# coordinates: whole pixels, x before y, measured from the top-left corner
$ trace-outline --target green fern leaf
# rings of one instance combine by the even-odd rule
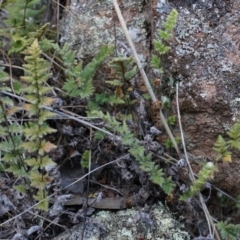
[[[216,225],[219,230],[221,235],[223,239],[234,240],[236,240],[240,235],[240,224],[235,224],[237,225],[231,224],[226,223],[228,222],[218,222]]]
[[[30,153],[32,153],[36,152],[39,148],[39,141],[35,141],[33,142],[24,142],[20,144],[20,147],[24,148],[26,150]]]
[[[49,179],[47,174],[43,175],[37,171],[33,171],[33,169],[30,173],[29,179],[31,180],[31,186],[32,186],[38,189],[43,190],[44,190],[44,187],[45,189],[46,184],[50,182],[48,179]]]
[[[41,125],[36,125],[35,123],[31,122],[30,122],[24,126],[24,130],[23,131],[25,136],[31,141],[32,141],[39,138],[43,138],[45,135],[56,132],[56,130],[49,127],[48,124],[44,123]]]
[[[229,146],[226,141],[225,141],[221,135],[219,135],[217,139],[217,140],[214,145],[213,150],[218,153],[216,159],[217,161],[228,155],[231,155],[231,153],[227,151],[229,147]]]
[[[9,168],[5,169],[6,172],[10,172],[11,173],[15,175],[13,176],[20,177],[28,177],[28,175],[24,169],[23,167],[19,167],[19,165],[17,164],[11,163],[11,166]]]
[[[170,195],[173,191],[175,187],[175,185],[172,180],[171,177],[167,177],[169,178],[165,178],[164,181],[164,182],[161,186],[161,187],[165,193],[165,194]]]
[[[125,103],[124,99],[121,98],[117,96],[113,95],[111,95],[110,97],[109,95],[108,102],[110,106],[112,106],[116,105],[123,104]]]
[[[4,82],[8,81],[10,77],[9,76],[5,71],[4,73],[4,68],[2,67],[0,67],[0,82]]]
[[[161,66],[161,62],[160,58],[156,55],[153,54],[151,60],[151,66],[154,68],[159,69]]]
[[[239,123],[235,123],[230,129],[227,133],[228,136],[234,140],[236,140],[240,138],[240,125]]]
[[[15,161],[19,159],[19,154],[22,154],[23,152],[24,151],[19,152],[21,151],[15,152],[17,151],[10,151],[12,152],[8,152],[4,153],[4,157],[2,159],[3,162],[8,163],[12,163],[17,162]]]
[[[38,194],[33,196],[35,200],[39,201],[38,206],[37,204],[36,208],[42,210],[46,212],[48,211],[49,202],[49,198],[47,198],[47,192],[44,190],[40,190],[36,193]]]
[[[236,139],[238,140],[230,140],[226,142],[229,144],[230,144],[230,146],[236,149],[240,150],[240,139]]]
[[[26,186],[22,184],[20,185],[14,185],[13,188],[14,189],[20,193],[25,194],[26,192]]]
[[[53,162],[48,156],[44,156],[43,158],[37,157],[39,158],[28,158],[23,161],[29,166],[32,167],[32,170],[44,169],[46,166],[50,166],[50,165],[52,166],[57,164]]]
[[[131,70],[126,72],[124,75],[124,77],[126,80],[130,80],[131,79],[136,75],[137,71],[137,66],[134,66]]]
[[[123,84],[120,80],[116,79],[109,81],[107,81],[105,82],[113,86],[122,86]]]
[[[161,38],[162,39],[166,41],[170,39],[172,34],[168,32],[161,30],[160,29],[159,34]]]

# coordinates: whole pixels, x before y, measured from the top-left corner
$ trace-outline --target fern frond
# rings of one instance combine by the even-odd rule
[[[33,169],[30,173],[29,179],[31,180],[31,186],[41,190],[44,190],[46,185],[51,182],[52,179],[47,175],[49,174],[45,174],[44,176],[40,173],[37,171],[33,171]]]
[[[154,40],[154,46],[157,52],[161,55],[165,54],[171,49],[170,47],[165,45],[160,41]]]
[[[39,138],[43,138],[45,135],[50,134],[56,132],[56,130],[49,127],[48,124],[44,123],[40,125],[36,125],[38,124],[32,122],[28,122],[24,127],[23,132],[26,137],[31,141],[35,140]]]
[[[180,198],[180,200],[186,200],[187,198],[191,198],[195,196],[200,190],[201,192],[201,188],[205,185],[208,180],[213,178],[215,173],[217,169],[212,162],[208,162],[200,171],[198,175],[198,179],[196,180],[190,188],[190,190],[184,193]]]
[[[227,142],[228,143],[229,143],[231,147],[235,148],[239,150],[240,150],[240,125],[239,123],[235,123],[230,129],[227,133],[227,135],[232,139]]]
[[[5,171],[8,172],[12,173],[15,177],[28,177],[28,175],[25,169],[23,168],[25,167],[19,167],[19,165],[14,163],[11,163],[10,167],[6,168]]]
[[[228,222],[224,222],[220,221],[222,222],[218,222],[216,225],[219,230],[221,235],[223,239],[234,240],[236,240],[240,235],[240,224],[235,224],[237,225],[226,223]]]
[[[217,161],[221,159],[228,158],[228,156],[231,156],[231,152],[228,151],[229,147],[230,147],[227,143],[223,138],[221,135],[219,135],[214,145],[213,149],[216,153],[217,151],[217,155],[216,159]]]
[[[35,200],[39,201],[38,205],[36,207],[37,209],[42,210],[46,212],[48,211],[49,202],[49,198],[45,198],[47,197],[47,192],[44,190],[39,190],[36,195],[33,196]]]
[[[51,166],[49,165],[53,166],[57,164],[51,160],[53,159],[49,158],[51,157],[45,156],[44,157],[32,158],[27,158],[23,161],[29,166],[32,167],[32,170],[38,170],[40,167],[40,169],[44,169],[47,166]]]
[[[133,58],[129,57],[116,57],[118,58],[114,58],[109,64],[109,65],[114,71],[116,75],[116,77],[122,78],[124,75],[125,74],[126,74],[133,63]],[[136,70],[136,68],[133,69]],[[136,72],[133,74],[134,75]]]
[[[158,56],[153,54],[151,60],[151,67],[158,69],[162,68],[161,67],[161,61],[159,57]]]
[[[0,66],[0,83],[5,82],[9,80],[9,76],[5,71],[4,73],[4,68]]]
[[[100,50],[98,54],[94,57],[90,63],[89,62],[83,70],[82,66],[82,62],[76,65],[74,64],[75,60],[75,54],[71,51],[69,50],[67,45],[64,45],[63,49],[57,48],[58,51],[64,60],[64,66],[65,64],[67,70],[66,71],[67,77],[66,81],[63,86],[63,90],[65,90],[69,96],[76,97],[80,96],[82,98],[86,98],[90,97],[93,93],[94,92],[94,88],[92,83],[92,79],[98,68],[103,62],[113,51],[113,47],[103,46]]]

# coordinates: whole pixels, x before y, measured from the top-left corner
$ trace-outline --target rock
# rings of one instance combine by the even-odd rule
[[[218,135],[221,134],[226,136],[226,132],[238,118],[240,106],[239,99],[240,67],[239,36],[240,38],[239,23],[240,1],[235,1],[213,0],[211,1],[199,1],[195,4],[180,4],[176,5],[179,13],[178,23],[175,34],[175,38],[172,42],[173,49],[168,59],[171,74],[177,78],[182,80],[180,87],[180,94],[179,98],[182,121],[188,151],[198,157],[214,161],[216,154],[212,149]],[[223,163],[218,164],[219,171],[214,180],[215,184],[222,189],[236,196],[240,193],[239,185],[240,181],[239,176],[240,168],[236,158],[233,157],[233,163],[229,164]]]
[[[127,45],[124,34],[117,17],[111,0],[96,1],[82,0],[74,0],[69,8],[71,12],[64,18],[62,28],[61,37],[60,41],[63,43],[67,42],[72,47],[76,50],[77,56],[80,58],[84,58],[95,55],[103,45],[110,44],[116,44],[118,55],[130,56],[131,52],[130,47]],[[124,8],[123,13],[132,39],[136,45],[136,47],[140,54],[140,58],[144,64],[149,54],[149,44],[147,41],[146,17],[143,11],[144,9],[142,0],[131,0],[133,1],[123,0],[120,6]]]
[[[146,207],[142,209],[133,210],[135,209],[129,209],[125,211],[119,211],[115,213],[108,211],[101,211],[87,219],[85,231],[84,240],[96,240],[100,239],[109,240],[126,240],[139,239],[180,240],[189,240],[190,238],[187,232],[183,230],[183,225],[174,219],[166,208],[161,204],[150,207]],[[83,226],[83,223],[82,223],[75,226],[69,230],[70,234],[66,232],[51,240],[60,240],[81,239]]]
[[[183,128],[188,151],[199,158],[214,161],[216,155],[212,148],[219,134],[224,134],[238,118],[240,105],[240,41],[240,22],[239,18],[240,6],[240,0],[231,0],[167,1],[154,0],[150,1],[136,0],[121,0],[120,6],[129,31],[141,60],[145,66],[149,66],[149,60],[151,53],[151,43],[167,14],[174,7],[178,10],[179,14],[178,22],[174,36],[170,43],[172,50],[164,62],[167,70],[166,75],[181,80],[179,97]],[[95,54],[103,44],[115,44],[119,55],[130,56],[131,52],[112,6],[112,0],[92,1],[80,0],[72,2],[70,9],[73,14],[68,14],[63,21],[61,42],[67,42],[77,51],[79,58],[86,58]],[[232,164],[218,164],[220,170],[215,179],[215,183],[220,188],[236,195],[240,194],[239,179],[240,167],[235,157]],[[150,78],[153,73],[149,72]]]

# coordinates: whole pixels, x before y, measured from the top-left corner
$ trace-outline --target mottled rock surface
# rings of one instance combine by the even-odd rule
[[[87,219],[84,238],[86,240],[96,240],[100,239],[109,240],[130,240],[137,239],[174,240],[189,240],[190,238],[187,232],[183,230],[183,226],[177,221],[171,215],[162,204],[159,204],[154,206],[136,210],[130,209],[123,211],[119,211],[115,213],[107,211],[101,211],[91,217]],[[51,240],[69,240],[74,239],[76,240],[81,239],[82,233],[83,225],[82,223],[75,226],[69,230],[69,233],[65,233]]]
[[[100,47],[106,44],[116,44],[117,48],[116,49],[118,55],[127,56],[131,56],[131,51],[128,45],[127,45],[123,31],[119,23],[111,0],[105,0],[101,1],[95,0],[91,1],[85,0],[74,0],[69,8],[71,12],[63,21],[62,30],[62,37],[60,41],[64,43],[66,42],[75,49],[78,57],[81,58],[85,58],[89,56],[94,56],[99,51]],[[120,6],[123,10],[123,16],[125,20],[132,39],[136,45],[137,50],[143,63],[145,62],[149,55],[149,44],[147,40],[148,33],[146,27],[146,19],[145,8],[142,0],[133,0],[131,1],[125,0],[120,2]]]
[[[210,160],[215,160],[215,154],[212,150],[213,145],[219,133],[224,136],[226,132],[239,116],[240,102],[239,94],[240,72],[239,42],[240,32],[239,23],[240,1],[225,1],[221,0],[217,1],[193,1],[195,4],[179,3],[175,5],[179,12],[178,26],[177,26],[173,45],[174,49],[169,59],[171,63],[170,72],[177,78],[181,79],[180,102],[180,106],[182,114],[182,120],[188,151],[197,156],[201,156]],[[239,194],[240,190],[239,185],[240,181],[239,177],[240,169],[238,156],[234,156],[231,164],[219,164],[219,171],[215,179],[215,183],[222,189],[234,194]]]
[[[153,37],[157,35],[157,31],[169,12],[174,7],[178,10],[179,14],[178,24],[173,38],[170,43],[173,48],[164,63],[167,67],[167,75],[181,80],[180,93],[180,105],[183,126],[188,151],[198,157],[213,161],[216,157],[212,149],[214,143],[219,134],[224,135],[234,121],[238,118],[240,105],[240,71],[239,42],[240,36],[240,21],[239,17],[240,7],[240,0],[202,0],[170,1],[166,1],[122,0],[119,4],[131,36],[144,66],[148,66],[152,49],[151,44]],[[131,52],[127,44],[110,0],[94,1],[80,0],[73,1],[70,7],[71,13],[63,20],[62,42],[68,42],[77,52],[79,57],[83,59],[94,55],[103,44],[116,44],[118,55],[129,56]],[[215,182],[217,186],[233,194],[240,194],[239,182],[240,165],[238,157],[233,157],[233,163],[225,164],[219,163],[219,171],[216,176]],[[147,74],[152,77],[150,70]]]

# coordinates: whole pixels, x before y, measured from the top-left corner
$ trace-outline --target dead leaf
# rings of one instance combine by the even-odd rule
[[[57,146],[48,141],[48,142],[45,143],[43,147],[44,151],[47,153],[51,151],[52,150],[56,149],[57,147]]]
[[[225,156],[223,158],[224,163],[225,162],[232,162],[231,155],[230,154]]]

